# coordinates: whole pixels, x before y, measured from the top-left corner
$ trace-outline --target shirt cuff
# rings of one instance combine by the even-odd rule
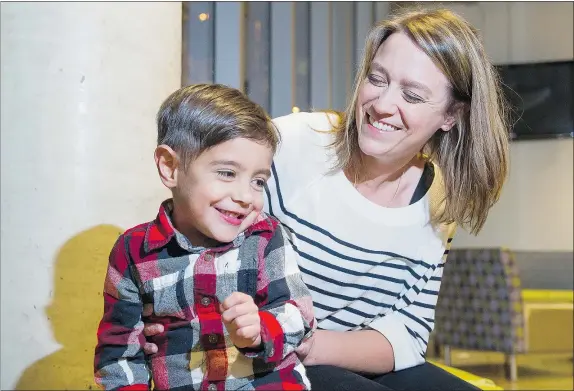
[[[283,359],[282,355],[284,346],[284,335],[282,327],[274,315],[266,311],[259,311],[261,334],[261,348],[257,349],[247,348],[237,349],[248,358],[263,358],[267,362],[278,362]]]
[[[398,371],[416,366],[425,362],[425,359],[421,355],[413,343],[411,335],[408,332],[404,324],[399,318],[398,313],[392,313],[388,315],[377,319],[370,323],[369,327],[381,333],[389,342],[393,348],[394,358],[394,371]]]
[[[132,384],[134,385],[124,386],[119,388],[119,391],[149,391],[150,389],[150,387],[146,384]]]

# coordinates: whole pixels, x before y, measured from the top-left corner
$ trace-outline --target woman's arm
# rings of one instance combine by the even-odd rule
[[[307,344],[308,353],[302,362],[306,365],[331,365],[341,367],[352,371],[382,374],[392,371],[394,367],[394,356],[393,349],[389,341],[380,332],[373,330],[347,331],[345,332],[325,330],[317,330]]]
[[[406,304],[372,321],[365,330],[340,332],[335,331],[319,330],[306,347],[298,350],[305,365],[334,365],[354,371],[380,374],[412,367],[424,363],[429,336],[434,326],[434,311],[438,297],[444,262],[432,267],[406,292],[401,301]]]

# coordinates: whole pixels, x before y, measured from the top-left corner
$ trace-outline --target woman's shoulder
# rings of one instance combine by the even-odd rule
[[[274,159],[274,164],[277,175],[281,176],[282,181],[295,181],[299,183],[309,181],[327,172],[331,166],[332,153],[329,146],[333,141],[333,129],[336,119],[323,112],[292,113],[273,120],[281,135],[281,142]]]
[[[279,127],[290,127],[299,129],[312,128],[323,128],[324,131],[329,131],[337,124],[338,118],[337,113],[331,112],[318,111],[316,112],[301,112],[289,114],[273,119],[273,122]]]
[[[281,135],[282,140],[286,147],[293,146],[299,143],[312,142],[316,143],[318,141],[332,139],[332,131],[338,120],[335,114],[323,112],[301,112],[290,114],[276,118],[273,121],[278,130]]]
[[[328,147],[333,141],[333,129],[338,118],[333,114],[322,112],[302,112],[300,113],[295,113],[280,117],[273,120],[281,136],[281,142],[278,151],[279,158],[288,156],[289,161],[296,155],[305,161],[312,159],[319,164],[324,161],[328,154]]]

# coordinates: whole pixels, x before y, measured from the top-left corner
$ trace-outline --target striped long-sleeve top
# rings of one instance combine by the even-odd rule
[[[293,247],[287,239],[290,235],[274,218],[264,215],[231,243],[214,248],[195,247],[173,227],[170,217],[172,206],[171,199],[162,204],[156,220],[134,227],[120,236],[111,253],[104,289],[104,313],[98,331],[98,342],[95,353],[95,380],[106,389],[150,389],[152,378],[154,389],[190,390],[267,389],[306,389],[310,387],[305,371],[294,350],[316,326],[309,292],[302,281]],[[222,322],[219,304],[235,291],[251,295],[259,309],[262,345],[261,349],[239,349],[234,346]],[[158,347],[158,352],[147,359],[142,349],[146,341],[143,332],[143,320],[163,324],[165,332],[150,338]],[[145,303],[153,303],[154,315],[148,318],[141,316]]]
[[[416,188],[422,193],[409,206],[398,208],[386,208],[375,204],[363,197],[348,180],[342,171],[330,173],[335,161],[334,152],[327,146],[333,142],[332,122],[325,113],[297,113],[278,118],[274,121],[282,136],[282,144],[274,160],[272,175],[266,187],[266,210],[277,218],[292,232],[295,250],[299,255],[299,266],[313,299],[318,328],[339,331],[374,329],[383,334],[393,347],[395,371],[424,363],[429,335],[434,327],[434,314],[445,260],[455,226],[432,227],[429,220],[442,186],[440,172],[431,162],[427,162],[429,185]]]

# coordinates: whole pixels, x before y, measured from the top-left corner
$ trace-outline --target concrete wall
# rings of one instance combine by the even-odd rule
[[[97,325],[102,313],[102,289],[109,251],[122,230],[155,217],[160,202],[168,196],[157,176],[153,161],[156,134],[154,116],[163,99],[180,85],[181,51],[181,3],[2,3],[1,14],[1,182],[1,319],[1,389],[87,389],[94,386],[92,368]]]

